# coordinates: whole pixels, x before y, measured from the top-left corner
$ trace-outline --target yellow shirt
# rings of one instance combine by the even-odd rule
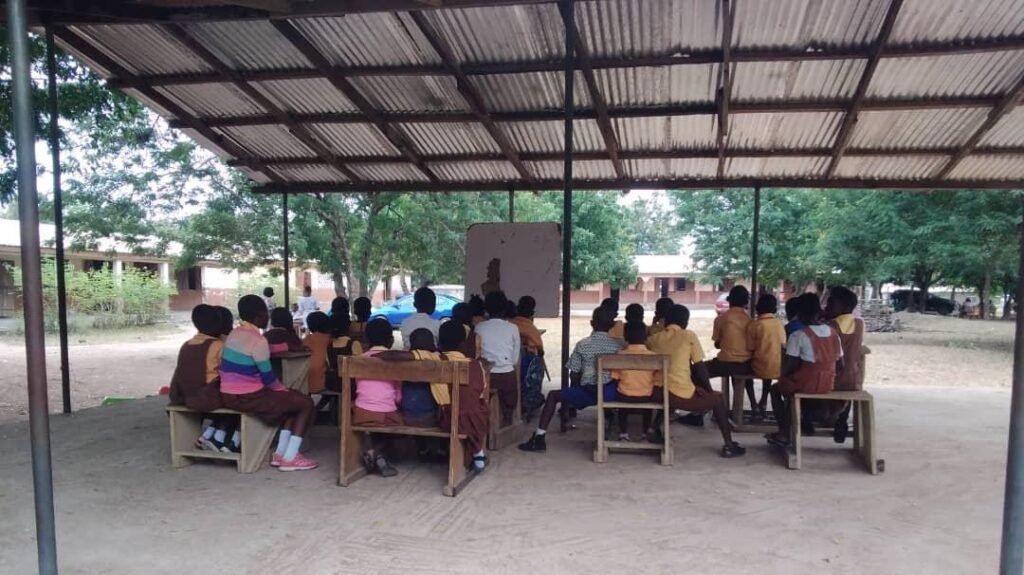
[[[761,379],[778,379],[781,375],[783,350],[786,343],[785,329],[781,321],[773,314],[760,314],[756,320],[749,322],[747,329],[748,349],[753,353],[752,364],[752,372]]]
[[[451,404],[450,388],[448,384],[438,383],[432,383],[430,387],[432,395],[436,403],[440,406]],[[448,361],[463,362],[469,362],[472,360],[459,351],[451,351],[449,352],[444,352],[445,357]],[[481,399],[486,398],[488,391],[485,386],[481,394]],[[486,382],[486,374],[483,375]],[[440,359],[436,357],[432,359]]]
[[[670,370],[667,378],[671,394],[683,399],[688,399],[692,397],[695,391],[691,373],[691,365],[704,360],[704,353],[696,334],[677,325],[669,325],[662,331],[652,336],[648,340],[647,346],[654,354],[670,355]]]
[[[624,332],[624,324],[621,320],[616,320],[613,325],[608,331],[609,336],[616,339],[623,340],[625,339]]]
[[[751,320],[744,308],[738,307],[731,307],[727,312],[714,319],[712,340],[718,345],[719,349],[717,359],[721,361],[741,363],[751,360],[751,354],[747,344],[747,327]]]
[[[451,402],[450,392],[448,384],[442,383],[430,383],[430,390],[435,402],[439,405],[449,405]],[[410,350],[416,360],[440,360],[440,356],[436,353],[423,350]]]
[[[612,370],[611,377],[619,381],[617,389],[619,394],[631,397],[649,397],[653,392],[655,381],[659,376],[660,371],[640,370]],[[655,355],[645,345],[637,344],[630,344],[618,354],[627,355]]]
[[[199,333],[198,333],[186,343],[189,345],[198,345],[204,343],[205,341],[212,340],[207,352],[205,364],[206,368],[205,384],[208,384],[219,378],[219,371],[224,345],[222,339]]]
[[[664,331],[664,324],[663,320],[659,319],[654,321],[653,321],[652,325],[648,328],[648,337],[660,332]]]
[[[532,353],[537,354],[543,352],[543,342],[541,334],[531,318],[521,317],[517,316],[509,321],[518,327],[520,334],[527,350]]]
[[[843,314],[836,317],[834,321],[835,321],[840,333],[846,335],[852,334],[856,328],[856,317],[852,314]]]
[[[350,344],[349,343],[351,340],[351,356],[357,356],[362,355],[363,351],[362,345],[358,339],[348,336],[341,336],[334,339],[331,346],[335,349],[343,349]]]

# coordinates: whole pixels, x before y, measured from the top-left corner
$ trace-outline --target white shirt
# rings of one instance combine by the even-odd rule
[[[273,297],[261,296],[268,310],[269,311],[273,310],[276,306]]]
[[[402,321],[400,327],[403,343],[403,348],[408,351],[410,347],[410,336],[416,329],[428,329],[434,337],[436,343],[441,322],[427,314],[421,313],[416,313]]]
[[[506,373],[514,371],[516,364],[519,360],[521,343],[520,334],[517,326],[503,319],[490,319],[480,323],[474,328],[476,334],[480,336],[481,349],[480,354],[482,358],[493,364],[491,373]]]
[[[815,363],[815,358],[813,346],[809,337],[803,330],[799,330],[790,335],[787,341],[786,350],[786,355],[793,357],[797,357],[803,361],[810,363]],[[828,337],[833,331],[831,327],[827,325],[821,324],[809,326],[814,333],[820,337]],[[840,343],[838,358],[843,358],[843,351]]]
[[[317,300],[312,296],[300,296],[297,302],[299,313],[304,317],[317,309]]]

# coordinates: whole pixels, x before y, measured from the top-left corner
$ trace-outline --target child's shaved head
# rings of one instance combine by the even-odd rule
[[[647,338],[647,327],[641,322],[629,322],[625,324],[624,333],[627,343],[635,345],[645,343]]]
[[[199,304],[193,308],[191,315],[191,319],[198,332],[213,337],[219,337],[221,329],[220,330],[221,323],[219,314],[215,307],[205,304]]]
[[[436,351],[436,349],[434,337],[431,331],[425,328],[420,328],[413,331],[410,335],[410,340],[409,342],[411,350]]]

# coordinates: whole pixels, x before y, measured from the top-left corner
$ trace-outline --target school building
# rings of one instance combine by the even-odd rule
[[[701,275],[695,268],[692,258],[685,253],[675,255],[642,255],[634,256],[634,263],[637,269],[637,277],[630,289],[620,289],[618,295],[620,304],[638,303],[652,306],[659,297],[670,297],[677,303],[688,305],[713,305],[720,295],[728,292],[735,284],[750,285],[748,278],[730,278],[715,284],[700,280]],[[572,294],[573,304],[598,304],[602,299],[613,296],[613,289],[607,282],[584,287],[582,290],[574,290]]]

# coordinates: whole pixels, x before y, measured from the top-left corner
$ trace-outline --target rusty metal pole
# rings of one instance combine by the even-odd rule
[[[1021,575],[1024,571],[1024,312],[1024,308],[1020,304],[1024,291],[1024,222],[1018,232],[1019,255],[1016,326],[1014,342],[1014,353],[1011,406],[1004,502],[1000,565],[1000,575]]]
[[[562,237],[563,241],[562,268],[562,334],[561,351],[562,355],[561,384],[562,389],[568,388],[569,374],[566,366],[570,351],[569,345],[571,309],[572,219],[573,167],[573,133],[575,68],[574,59],[575,41],[574,0],[561,0],[559,6],[561,10],[565,27],[564,92],[564,133]]]

